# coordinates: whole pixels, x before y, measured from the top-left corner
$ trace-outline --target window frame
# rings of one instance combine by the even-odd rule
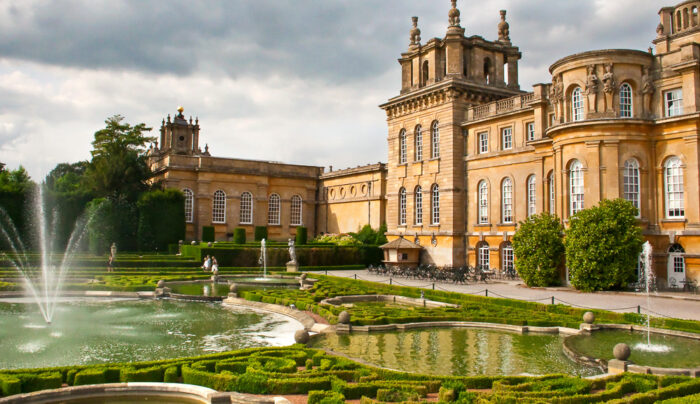
[[[663,93],[664,101],[664,111],[666,117],[671,117],[678,116],[683,114],[683,93],[682,88],[676,88],[671,90],[666,91]]]
[[[245,191],[241,194],[240,205],[239,207],[240,211],[239,224],[253,224],[253,196],[251,192]]]
[[[185,223],[193,223],[194,211],[194,194],[192,190],[188,188],[184,188],[182,191],[184,196],[184,201]]]
[[[478,245],[477,252],[477,267],[486,268],[490,268],[490,247],[488,243],[483,241]]]
[[[439,122],[435,120],[431,126],[431,159],[435,159],[440,158],[440,149],[439,126]]]
[[[303,220],[303,200],[300,195],[296,194],[292,196],[290,203],[290,226],[302,226]]]
[[[551,214],[555,214],[556,208],[556,194],[554,173],[552,170],[549,174],[548,180],[549,184],[549,213]]]
[[[573,216],[580,211],[584,209],[585,185],[583,167],[582,163],[578,160],[573,160],[569,166],[569,199],[570,211],[569,209],[570,216]]]
[[[484,154],[488,153],[488,148],[489,138],[488,140],[489,135],[487,131],[483,131],[485,132],[480,132],[477,134],[478,140],[478,154]]]
[[[414,160],[417,162],[423,160],[423,145],[422,126],[420,125],[416,125],[414,133],[414,148],[415,146],[414,155]]]
[[[399,215],[398,218],[398,222],[399,226],[406,226],[407,206],[407,200],[406,189],[403,187],[401,187],[398,194],[398,211]]]
[[[572,90],[571,95],[571,118],[573,122],[579,122],[584,120],[584,106],[583,93],[581,87],[577,87]]]
[[[501,129],[501,150],[512,150],[513,148],[513,130],[512,126],[508,126]]]
[[[514,222],[513,201],[513,180],[509,177],[507,177],[502,180],[501,187],[501,223],[509,224]]]
[[[534,141],[535,139],[535,123],[533,122],[527,122],[526,125],[526,140],[529,141]]]
[[[438,184],[433,184],[431,188],[431,225],[440,225],[440,201],[439,188]]]
[[[486,180],[481,180],[478,185],[477,190],[477,202],[478,206],[477,211],[477,220],[478,224],[489,224],[489,219],[488,184]]]
[[[422,188],[420,185],[415,188],[414,193],[414,225],[423,225],[422,215],[423,217],[423,201]]]
[[[527,202],[528,206],[527,211],[527,218],[536,214],[536,176],[533,174],[527,177]]]
[[[276,193],[272,193],[268,198],[268,222],[267,220],[268,225],[281,225],[281,200],[280,195]]]
[[[633,204],[637,210],[637,214],[636,217],[640,217],[641,213],[640,196],[640,165],[636,158],[630,158],[623,163],[623,198]]]
[[[506,272],[514,271],[514,252],[513,247],[511,242],[504,242],[501,248],[501,271]]]
[[[219,189],[214,192],[212,200],[212,223],[221,224],[226,224],[226,194],[223,190]]]
[[[402,129],[399,134],[399,164],[406,164],[407,162],[407,139],[406,130]]]
[[[664,163],[664,185],[665,217],[669,219],[680,219],[685,218],[684,187],[683,165],[681,159],[676,156],[670,156]]]
[[[619,116],[622,118],[633,118],[633,94],[632,87],[629,83],[625,82],[620,86],[619,95]]]

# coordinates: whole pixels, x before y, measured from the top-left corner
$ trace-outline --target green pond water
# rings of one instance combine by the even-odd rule
[[[634,332],[619,330],[594,331],[590,336],[572,336],[568,341],[569,346],[580,353],[597,358],[608,360],[613,359],[613,349],[616,344],[623,342],[629,345],[632,353],[629,359],[633,363],[646,366],[680,368],[693,368],[700,367],[700,340],[680,337],[651,334],[650,339],[652,351],[646,348],[647,334],[643,332]]]
[[[599,369],[578,364],[569,359],[563,352],[562,346],[563,338],[557,335],[521,334],[494,330],[470,328],[430,328],[400,332],[353,333],[343,335],[329,334],[313,340],[313,347],[327,349],[379,366],[402,371],[426,374],[449,375],[504,375],[565,373],[575,375],[588,376],[602,373]]]
[[[206,283],[173,284],[169,286],[173,293],[179,294],[194,295],[219,296],[228,296],[230,285],[222,283],[215,283],[208,282]],[[276,288],[297,288],[299,285],[299,280],[291,279],[268,278],[268,281],[257,281],[257,284],[245,284],[247,281],[251,283],[256,282],[255,278],[238,278],[231,281],[235,283],[241,282],[237,286],[239,292],[253,290],[264,290]]]
[[[189,302],[169,300],[68,299],[58,304],[52,325],[44,322],[36,306],[27,299],[3,299],[0,304],[0,368],[22,368],[114,362],[143,361],[191,356],[258,346],[285,346],[294,343],[293,333],[302,327],[298,322],[282,315],[223,305],[219,303]]]

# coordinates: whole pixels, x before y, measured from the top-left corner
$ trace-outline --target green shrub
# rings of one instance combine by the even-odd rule
[[[268,235],[267,227],[265,226],[256,226],[254,229],[254,240],[256,241],[260,241],[263,239],[267,239]]]
[[[163,382],[163,367],[159,366],[155,366],[153,367],[149,367],[137,369],[130,367],[123,368],[121,372],[121,380],[124,382]]]
[[[308,392],[308,404],[345,404],[345,397],[341,394],[337,392],[331,391],[326,391],[314,390]]]
[[[233,240],[232,240],[234,244],[245,244],[246,240],[246,232],[244,228],[235,228],[233,232]]]
[[[514,265],[519,275],[528,286],[539,286],[544,287],[559,284],[559,270],[563,260],[564,251],[563,234],[564,228],[557,217],[546,212],[541,214],[531,216],[519,223],[518,228],[512,239],[513,248],[516,259]]]
[[[258,374],[250,373],[246,372],[238,377],[238,380],[236,386],[236,391],[245,393],[256,394],[265,394],[269,391],[268,387],[268,383],[267,379],[263,376]]]
[[[176,243],[185,237],[185,223],[184,194],[179,189],[167,189],[150,191],[141,194],[136,205],[139,213],[139,218],[137,234],[139,251],[151,251],[155,249],[161,251],[167,251],[169,244]]]
[[[376,396],[377,401],[388,402],[419,401],[420,397],[417,393],[409,391],[394,389],[378,389]]]
[[[47,373],[31,374],[20,374],[16,375],[19,379],[21,383],[21,388],[23,393],[43,390],[60,388],[62,384],[62,374],[58,372],[45,372]]]
[[[312,370],[313,366],[313,360],[311,359],[307,359],[305,363],[305,369],[308,370]]]
[[[238,378],[234,375],[226,371],[216,374],[191,368],[183,364],[182,369],[182,382],[186,384],[191,384],[198,385],[222,391],[236,391]]]
[[[203,226],[202,229],[202,241],[205,242],[211,242],[215,241],[215,230],[214,226]]]
[[[307,240],[308,234],[307,228],[303,226],[298,226],[296,229],[295,244],[298,245],[303,245],[307,244]]]
[[[634,278],[634,273],[643,242],[641,230],[637,223],[637,210],[630,202],[623,199],[602,200],[598,206],[580,211],[570,219],[570,226],[566,232],[565,244],[566,248],[566,264],[569,269],[570,282],[575,288],[585,291],[605,290],[623,287]]]
[[[107,382],[105,375],[105,369],[93,368],[89,368],[81,371],[75,374],[74,379],[73,385],[77,386],[81,385],[102,384]]]
[[[173,366],[166,368],[166,369],[164,373],[163,380],[163,381],[167,383],[174,383],[178,382],[178,370],[177,366]]]
[[[12,375],[0,375],[0,390],[3,396],[8,396],[22,393],[22,384],[19,378]]]

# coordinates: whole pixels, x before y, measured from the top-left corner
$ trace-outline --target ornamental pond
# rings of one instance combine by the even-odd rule
[[[100,363],[156,360],[199,355],[260,346],[285,346],[294,343],[294,332],[303,327],[297,321],[282,315],[215,303],[188,302],[165,299],[159,300],[68,298],[63,298],[57,307],[53,323],[47,325],[34,302],[29,299],[8,298],[0,301],[0,368],[27,368]]]

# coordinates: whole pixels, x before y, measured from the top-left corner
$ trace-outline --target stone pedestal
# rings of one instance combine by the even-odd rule
[[[608,361],[608,374],[618,374],[626,372],[628,370],[628,366],[632,363],[626,360],[612,359]]]
[[[297,262],[293,261],[290,261],[286,263],[287,272],[298,272],[299,268],[299,266]]]

